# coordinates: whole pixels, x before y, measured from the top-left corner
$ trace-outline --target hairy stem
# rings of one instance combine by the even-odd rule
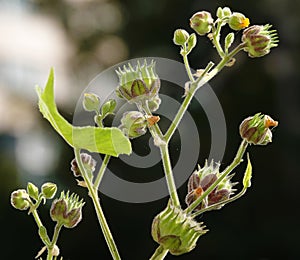
[[[53,253],[52,251],[57,242],[60,231],[62,227],[63,226],[59,223],[57,223],[55,227],[53,237],[50,245],[47,249],[48,251],[47,260],[52,260],[53,258]]]
[[[198,216],[207,211],[216,210],[214,209],[219,209],[218,207],[221,205],[229,203],[234,201],[238,199],[244,195],[247,190],[247,187],[243,187],[243,188],[239,193],[232,197],[223,201],[221,201],[219,202],[202,209],[192,214],[191,216],[194,218]]]
[[[165,145],[161,145],[159,146],[165,174],[169,192],[171,198],[174,206],[178,207],[179,208],[181,207],[177,192],[177,188],[176,187],[171,165],[168,146],[166,143]]]
[[[164,259],[168,252],[168,250],[164,249],[163,246],[160,245],[159,248],[158,246],[154,253],[151,257],[150,260],[160,260]]]
[[[111,156],[106,154],[104,158],[98,173],[95,180],[94,184],[94,188],[97,190],[98,190],[102,179],[105,171],[109,162],[109,161],[111,157]]]
[[[149,127],[150,132],[155,141],[158,137],[157,146],[159,147],[163,164],[164,170],[165,175],[169,192],[171,198],[174,206],[181,208],[180,203],[178,196],[172,169],[169,153],[168,142],[166,142],[162,135],[161,131],[157,123]],[[152,116],[152,114],[147,105],[148,104],[144,104],[138,109],[142,109],[148,116]]]
[[[89,195],[91,196],[97,216],[99,223],[108,246],[111,254],[114,260],[120,260],[121,258],[118,252],[118,250],[111,233],[109,227],[102,209],[100,203],[97,191],[97,189],[95,189],[89,176],[85,169],[85,168],[81,160],[80,151],[81,150],[76,148],[75,150],[74,148],[75,157],[79,167],[80,171],[89,191]]]

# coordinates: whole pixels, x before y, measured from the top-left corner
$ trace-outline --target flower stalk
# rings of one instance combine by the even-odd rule
[[[88,189],[94,205],[98,220],[104,236],[107,244],[109,248],[111,254],[114,260],[120,260],[121,258],[119,254],[118,250],[112,235],[110,231],[109,227],[102,209],[100,203],[100,201],[98,195],[97,189],[93,186],[92,181],[85,169],[85,168],[81,160],[80,151],[80,149],[74,149],[74,152],[77,163],[78,161],[78,166]]]

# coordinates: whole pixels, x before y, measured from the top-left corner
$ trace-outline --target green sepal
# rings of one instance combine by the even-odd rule
[[[30,197],[37,201],[38,201],[39,193],[38,187],[37,187],[33,184],[34,183],[28,182],[27,187],[27,192]]]
[[[44,226],[40,226],[38,232],[40,237],[45,244],[46,242],[46,244],[48,247],[51,243],[49,238],[47,232],[46,228]]]
[[[248,161],[246,169],[243,180],[243,185],[245,188],[249,188],[251,185],[252,170],[252,166],[250,161],[249,154],[247,154],[247,159]]]
[[[116,107],[116,101],[113,99],[111,99],[109,100],[102,105],[101,110],[101,114],[104,119],[107,115],[113,114],[113,113]]]
[[[75,127],[63,118],[57,109],[54,98],[54,72],[52,68],[49,75],[48,81],[44,90],[43,90],[37,85],[36,90],[39,100],[39,107],[40,111],[53,127],[64,139],[68,144],[74,148],[83,149],[94,152],[116,156],[120,154],[130,154],[132,150],[130,141],[122,132],[122,131],[115,127],[105,128],[100,128],[91,126],[79,127]]]

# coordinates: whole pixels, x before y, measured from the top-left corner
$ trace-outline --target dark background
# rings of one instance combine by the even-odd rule
[[[290,0],[230,1],[181,1],[177,0],[129,1],[79,1],[72,0],[16,1],[0,1],[1,20],[0,57],[1,124],[0,133],[0,187],[1,259],[33,259],[42,245],[38,237],[36,226],[31,216],[12,208],[9,203],[10,194],[13,190],[24,187],[29,180],[39,185],[46,181],[57,182],[59,190],[69,189],[84,197],[86,202],[83,221],[73,230],[63,229],[58,242],[63,259],[111,259],[93,209],[85,190],[77,186],[68,166],[73,157],[72,150],[54,132],[38,112],[34,90],[34,84],[44,85],[50,67],[54,66],[56,70],[56,85],[59,110],[70,120],[79,94],[95,76],[109,66],[130,58],[150,56],[163,57],[180,61],[178,47],[172,44],[173,31],[178,28],[184,28],[190,32],[188,20],[198,10],[209,10],[214,16],[218,6],[229,6],[232,10],[242,12],[255,24],[272,23],[279,33],[280,44],[268,55],[260,59],[249,59],[245,53],[239,53],[235,66],[225,70],[210,82],[222,105],[227,124],[227,141],[226,152],[221,167],[231,162],[240,141],[238,130],[239,123],[247,116],[262,111],[280,122],[274,133],[273,143],[265,147],[250,147],[254,173],[252,186],[244,197],[218,211],[206,213],[201,219],[211,231],[199,239],[197,247],[190,253],[175,258],[182,259],[299,259],[299,190],[300,180],[298,167],[300,138],[299,131],[299,73],[299,2]],[[123,259],[149,259],[157,245],[150,236],[150,228],[153,217],[165,207],[168,198],[145,204],[131,204],[117,201],[101,194],[102,205]],[[210,60],[218,60],[209,41],[203,37],[190,58],[192,68],[203,67]],[[50,234],[53,227],[48,215],[49,204],[38,210]],[[200,107],[192,106],[190,111],[198,121],[204,117]],[[182,203],[186,193],[186,184],[178,190]],[[202,141],[204,147],[210,147],[206,140],[204,127]],[[199,163],[203,164],[205,157],[205,151],[199,155]],[[43,163],[37,161],[35,155],[44,154]],[[176,259],[169,254],[165,259]],[[28,172],[32,167],[37,173]],[[33,147],[33,140],[39,140]],[[40,25],[40,30],[32,32]],[[36,17],[31,20],[25,17]],[[243,172],[243,168],[236,171]]]

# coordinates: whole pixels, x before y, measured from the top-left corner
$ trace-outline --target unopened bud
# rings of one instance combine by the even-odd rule
[[[41,192],[46,199],[51,199],[55,196],[57,189],[57,188],[56,184],[49,182],[45,183],[44,183],[41,188]]]
[[[90,172],[94,172],[96,166],[96,162],[92,157],[92,156],[86,153],[81,153],[80,156],[83,164],[86,169]],[[77,177],[81,176],[81,174],[80,170],[78,166],[78,164],[75,158],[71,161],[71,170],[73,173],[75,177]]]
[[[177,29],[174,33],[173,42],[177,45],[179,45],[183,46],[187,41],[189,37],[189,36],[188,32],[183,29]]]
[[[161,103],[161,100],[157,94],[154,98],[148,101],[148,108],[149,108],[151,112],[155,112],[159,107]]]
[[[26,210],[28,209],[30,205],[29,200],[29,196],[25,189],[19,189],[11,193],[11,205],[15,208],[21,210]]]
[[[202,11],[195,13],[190,19],[190,26],[194,31],[200,35],[204,35],[210,32],[212,27],[213,22],[214,22],[212,17],[210,13],[206,11]]]
[[[240,125],[240,133],[241,137],[249,143],[251,144],[260,145],[265,145],[272,141],[272,133],[270,129],[270,127],[276,127],[278,124],[278,122],[273,120],[270,116],[261,114],[262,113],[258,113],[253,116],[246,118]]]
[[[100,99],[96,94],[92,93],[84,93],[83,106],[86,111],[99,111],[100,103]]]
[[[136,138],[142,135],[144,135],[147,131],[147,120],[145,116],[140,112],[136,111],[129,111],[124,113],[122,118],[121,121],[120,129],[124,132],[124,134],[130,138]]]

